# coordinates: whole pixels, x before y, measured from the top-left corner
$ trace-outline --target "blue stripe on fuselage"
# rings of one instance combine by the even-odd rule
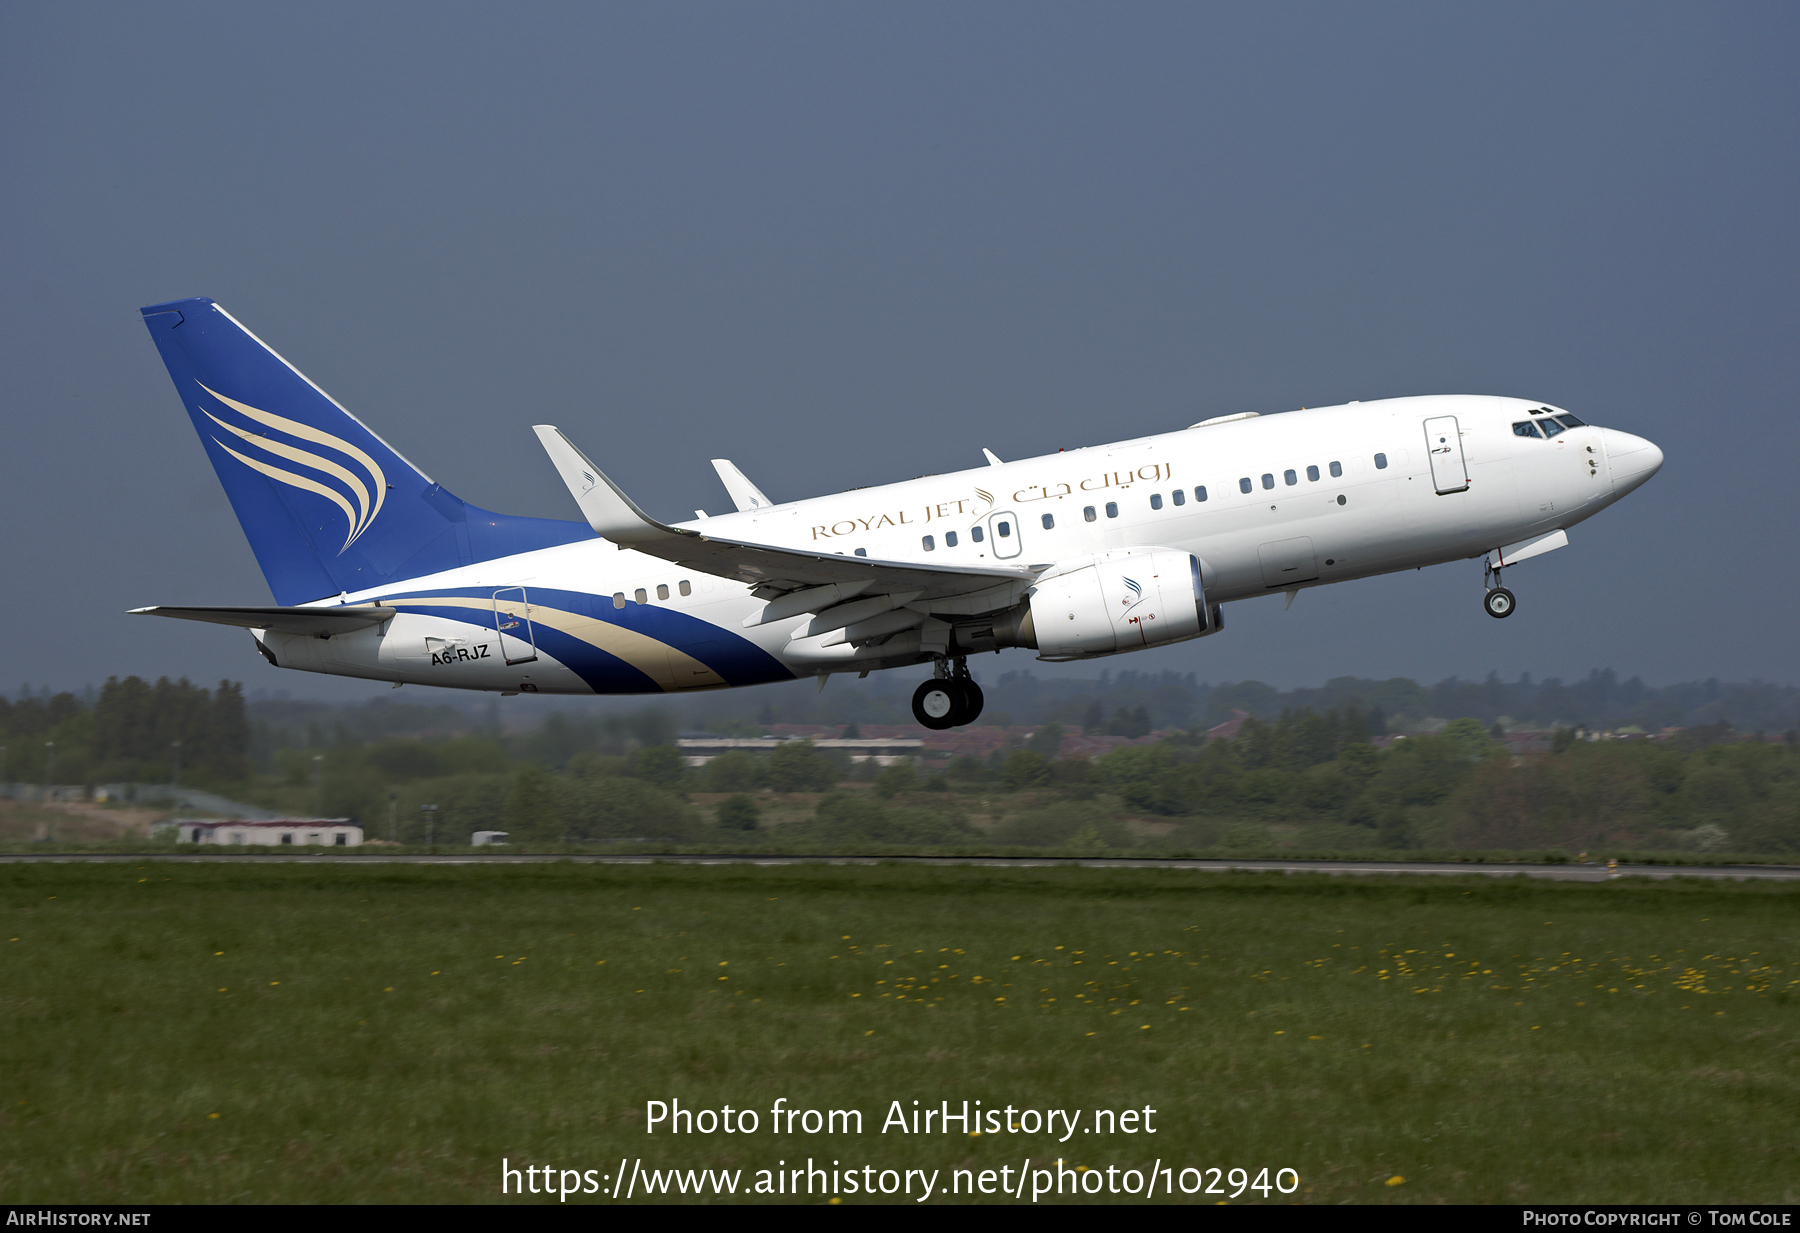
[[[687,654],[715,672],[731,687],[795,679],[795,674],[777,659],[739,633],[685,613],[650,604],[627,602],[624,608],[614,608],[611,597],[543,587],[525,587],[528,604],[564,611],[630,630]],[[585,641],[534,621],[533,634],[537,645],[581,676],[598,693],[663,693],[662,686],[633,665]],[[361,602],[390,603],[402,611],[449,616],[488,630],[493,627],[492,598],[496,588],[449,588],[408,591],[391,599],[377,598]],[[423,598],[465,598],[472,601],[468,607],[447,608],[432,606],[407,607],[407,596]]]

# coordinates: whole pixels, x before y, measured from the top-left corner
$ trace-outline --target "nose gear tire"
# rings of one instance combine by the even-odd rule
[[[1511,615],[1516,607],[1515,597],[1511,591],[1503,587],[1499,587],[1486,592],[1483,602],[1484,609],[1491,617],[1504,618]]]

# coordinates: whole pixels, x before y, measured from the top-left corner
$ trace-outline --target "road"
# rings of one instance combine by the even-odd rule
[[[1800,881],[1800,866],[1701,866],[1621,865],[1611,871],[1605,865],[1374,861],[1012,857],[941,857],[743,854],[688,855],[670,854],[567,854],[545,855],[461,852],[442,854],[377,854],[243,853],[119,854],[56,853],[0,855],[0,863],[222,863],[508,865],[564,862],[620,865],[657,864],[785,866],[815,864],[844,865],[900,864],[1008,868],[1053,868],[1057,867],[1178,869],[1205,872],[1323,873],[1346,875],[1474,875],[1496,877],[1521,876],[1567,882],[1602,882],[1624,877],[1663,879],[1690,877],[1724,880]]]

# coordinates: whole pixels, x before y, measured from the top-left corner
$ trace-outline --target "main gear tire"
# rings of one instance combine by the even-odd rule
[[[1484,609],[1491,617],[1502,619],[1511,615],[1516,610],[1516,601],[1512,592],[1503,586],[1486,591],[1483,602]]]
[[[983,690],[970,678],[961,678],[954,682],[960,686],[964,695],[964,708],[955,726],[965,726],[973,723],[981,715],[984,705]]]
[[[959,682],[943,679],[934,679],[922,683],[913,695],[912,710],[917,722],[930,730],[946,730],[961,723],[959,716],[964,709],[964,693]]]

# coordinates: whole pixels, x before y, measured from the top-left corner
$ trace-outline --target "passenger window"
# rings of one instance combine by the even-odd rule
[[[1243,494],[1248,494],[1252,492],[1252,483],[1251,479],[1247,477],[1242,477],[1239,482],[1240,490]]]
[[[1294,469],[1289,469],[1284,472],[1284,481],[1286,485],[1293,486],[1297,484],[1297,473]]]
[[[634,593],[635,602],[641,605],[647,604],[648,600],[648,596],[646,590],[642,588],[637,588]]]
[[[927,535],[922,538],[922,544],[925,551],[929,552],[935,550],[935,539],[932,535]]]
[[[1385,453],[1378,453],[1374,455],[1374,461],[1377,469],[1386,469],[1388,465],[1388,460]]]
[[[659,600],[666,601],[670,596],[670,591],[667,584],[659,584],[655,591]]]
[[[1152,510],[1160,510],[1163,505],[1163,499],[1161,494],[1152,494],[1150,498],[1150,506]]]
[[[1564,427],[1553,419],[1547,418],[1537,422],[1537,426],[1541,428],[1546,438],[1553,438],[1565,431]]]
[[[1274,488],[1274,477],[1272,473],[1264,473],[1261,477],[1261,481],[1262,487],[1266,490]]]
[[[860,547],[854,550],[854,555],[861,557],[867,557],[867,552],[865,548]]]
[[[970,533],[972,541],[976,543],[980,543],[984,541],[985,533],[984,529],[980,525],[972,528]]]
[[[1338,461],[1334,461],[1329,464],[1329,473],[1331,477],[1336,478],[1341,477],[1343,473],[1342,464]]]
[[[1569,428],[1576,428],[1586,426],[1586,422],[1571,414],[1562,414],[1555,417],[1558,422]]]
[[[1173,504],[1178,507],[1184,505],[1186,500],[1186,496],[1185,491],[1177,489],[1171,495]]]
[[[1116,502],[1110,502],[1105,505],[1106,516],[1110,519],[1118,517],[1118,506]]]
[[[1042,525],[1045,530],[1053,529],[1055,522],[1054,515],[1046,513],[1041,518]]]
[[[1320,469],[1315,465],[1311,465],[1306,468],[1307,477],[1310,482],[1317,482],[1320,478]]]
[[[1208,499],[1207,490],[1204,486],[1198,486],[1195,490],[1195,500],[1198,502],[1204,502]]]
[[[1089,506],[1084,508],[1083,514],[1084,520],[1091,523],[1095,521],[1097,517],[1096,507]]]
[[[945,546],[952,549],[958,545],[958,534],[953,531],[945,533]]]
[[[678,590],[680,595],[684,597],[691,595],[692,591],[691,583],[686,580],[682,580],[679,584]]]
[[[1525,438],[1537,438],[1541,435],[1538,431],[1536,426],[1532,421],[1514,422],[1512,429],[1515,436]]]
[[[996,526],[997,533],[999,537],[1004,538],[1010,537],[1012,533],[1010,523],[1006,521],[1001,521]]]
[[[624,592],[618,592],[613,595],[612,600],[615,609],[621,609],[625,606],[626,598]]]

